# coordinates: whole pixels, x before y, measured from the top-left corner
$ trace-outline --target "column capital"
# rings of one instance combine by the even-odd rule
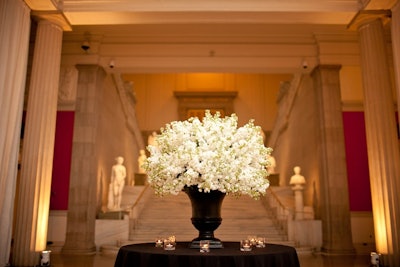
[[[24,0],[25,3],[29,6],[31,10],[57,10],[57,9],[54,2],[51,0]]]
[[[400,10],[400,1],[399,1],[391,8],[392,12],[394,12]]]
[[[368,0],[364,8],[366,10],[376,10],[391,9],[397,2],[398,4],[398,0]]]
[[[383,24],[384,25],[385,25],[390,21],[391,17],[391,11],[389,10],[362,10],[364,11],[359,11],[355,17],[352,20],[347,27],[348,29],[353,30],[357,30],[364,25],[376,20],[381,20]]]
[[[64,15],[64,14],[58,11],[32,11],[32,16],[35,20],[40,21],[48,21],[57,25],[64,31],[72,31],[72,29],[71,25],[67,19]]]

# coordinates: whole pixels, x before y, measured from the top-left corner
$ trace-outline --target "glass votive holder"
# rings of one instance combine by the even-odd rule
[[[163,243],[163,246],[164,250],[175,250],[175,244],[176,244],[175,242],[168,239],[165,239]]]
[[[266,245],[266,239],[263,237],[257,237],[256,243],[256,247],[259,248],[264,248]]]
[[[252,247],[255,247],[257,242],[257,236],[248,236],[247,240],[248,239],[249,240]]]
[[[169,236],[168,239],[170,241],[173,243],[176,243],[176,238],[173,234],[172,236]]]
[[[251,251],[252,249],[252,245],[250,240],[246,239],[245,240],[241,240],[240,243],[240,250],[243,251]]]
[[[162,248],[164,244],[164,242],[162,238],[157,238],[155,242],[155,247],[157,247]]]
[[[200,240],[200,251],[201,253],[210,252],[210,244],[209,240]]]

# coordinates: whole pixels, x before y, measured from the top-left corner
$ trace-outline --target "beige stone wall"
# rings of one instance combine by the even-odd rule
[[[173,94],[174,91],[208,91],[212,90],[227,91],[237,91],[238,95],[234,101],[234,108],[239,117],[239,123],[244,123],[252,118],[267,132],[272,131],[277,121],[286,118],[277,118],[278,108],[277,99],[281,82],[292,80],[293,76],[289,74],[201,73],[181,73],[177,74],[132,74],[123,76],[124,80],[131,81],[138,101],[136,107],[139,127],[146,132],[157,130],[168,122],[178,119],[177,102]],[[302,174],[306,177],[307,185],[304,194],[305,205],[314,205],[317,212],[319,208],[319,194],[317,146],[317,116],[315,107],[316,101],[313,91],[312,79],[306,74],[297,89],[295,101],[289,116],[286,130],[282,132],[273,148],[277,164],[277,170],[280,175],[280,185],[288,185],[290,178],[293,173],[293,167],[299,165],[302,169]],[[356,104],[358,108],[362,108],[362,86],[359,67],[347,66],[340,70],[342,97],[344,103]]]
[[[180,73],[178,74],[132,74],[123,76],[125,81],[131,81],[137,98],[136,110],[138,119],[138,124],[142,131],[148,131],[157,130],[162,127],[167,123],[174,120],[178,120],[178,111],[177,106],[178,102],[173,93],[175,91],[237,91],[238,95],[234,101],[234,109],[239,118],[239,124],[247,123],[251,119],[255,119],[255,123],[260,126],[266,131],[270,131],[273,126],[277,107],[276,102],[279,87],[281,82],[291,80],[292,74],[243,74],[221,73]]]
[[[108,75],[104,81],[103,95],[101,104],[100,119],[98,127],[98,137],[97,141],[98,147],[98,191],[99,201],[103,206],[107,204],[108,188],[111,177],[111,169],[115,162],[115,158],[118,156],[122,156],[125,160],[124,162],[127,172],[126,184],[132,184],[134,180],[134,174],[137,170],[137,158],[139,153],[139,149],[132,132],[128,129],[118,92],[112,78]]]
[[[280,186],[289,186],[290,177],[294,174],[293,170],[294,166],[301,166],[301,175],[305,176],[306,182],[304,193],[304,205],[309,206],[318,205],[315,207],[316,216],[318,216],[319,186],[318,172],[319,168],[318,150],[317,143],[317,126],[318,119],[316,111],[316,99],[314,94],[312,78],[308,75],[304,75],[297,88],[292,88],[289,90],[296,90],[294,100],[288,117],[277,118],[282,120],[287,118],[287,127],[281,133],[275,145],[273,154],[277,162],[277,171],[280,175]],[[289,97],[289,91],[284,97]],[[282,104],[287,99],[282,99]]]
[[[362,80],[361,71],[360,67],[356,66],[342,66],[340,73],[341,96],[344,104],[351,103],[362,103],[363,99],[363,93]]]
[[[137,100],[136,108],[139,126],[142,131],[148,131],[157,130],[168,122],[178,119],[177,102],[173,94],[174,91],[208,91],[212,90],[227,91],[237,91],[238,95],[234,101],[234,108],[239,117],[239,123],[244,123],[252,118],[266,131],[272,131],[275,124],[287,119],[287,127],[280,135],[273,148],[277,164],[276,170],[280,173],[280,185],[288,185],[294,166],[300,166],[307,181],[307,185],[304,194],[305,205],[314,205],[318,217],[319,197],[318,161],[317,132],[318,126],[316,110],[316,101],[313,91],[313,82],[307,73],[303,76],[295,94],[295,100],[288,117],[277,118],[278,108],[277,99],[281,82],[292,80],[293,75],[289,74],[211,73],[192,73],[156,74],[132,74],[122,76],[127,81],[132,81]],[[362,111],[362,85],[359,66],[345,66],[340,71],[342,102]]]

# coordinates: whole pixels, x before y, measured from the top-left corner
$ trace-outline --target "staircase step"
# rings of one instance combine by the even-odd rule
[[[135,220],[134,229],[130,229],[129,240],[119,240],[118,243],[101,247],[101,254],[113,253],[117,253],[119,246],[138,243],[154,242],[156,238],[175,235],[178,241],[190,241],[198,236],[198,232],[191,223],[191,204],[187,195],[183,193],[161,197],[155,196],[153,192],[150,192],[139,218]],[[273,212],[266,209],[262,201],[257,201],[246,196],[238,197],[226,196],[223,202],[221,212],[222,222],[218,229],[214,233],[216,237],[223,241],[238,241],[249,236],[262,236],[266,238],[268,243],[286,245],[294,247],[302,254],[312,252],[312,248],[298,248],[293,241],[288,241],[288,238],[284,231],[276,223],[276,219]],[[282,188],[280,193],[286,196],[285,201],[289,203],[293,201],[292,192],[289,188]]]
[[[150,197],[144,208],[139,220],[136,222],[134,231],[130,234],[130,240],[135,241],[152,242],[157,236],[164,235],[176,235],[177,239],[187,241],[197,237],[198,232],[191,223],[191,205],[188,197],[185,193],[181,193],[176,196],[170,196],[160,197],[154,196]],[[226,196],[222,205],[221,215],[223,219],[222,223],[219,228],[215,231],[215,236],[220,239],[233,241],[245,238],[249,235],[262,235],[273,241],[278,242],[287,240],[287,237],[281,229],[277,228],[271,215],[266,211],[261,201],[257,201],[245,196],[237,198],[236,197]]]

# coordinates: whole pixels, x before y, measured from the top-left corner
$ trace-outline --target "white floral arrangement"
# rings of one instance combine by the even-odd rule
[[[264,146],[260,125],[255,127],[253,119],[238,129],[238,118],[235,113],[230,116],[222,117],[218,112],[213,115],[207,110],[202,121],[195,116],[185,121],[174,121],[161,128],[161,134],[156,136],[157,145],[149,145],[147,148],[150,153],[143,166],[148,176],[149,185],[154,188],[156,194],[162,196],[168,194],[176,195],[186,187],[195,186],[202,192],[209,192],[213,190],[218,190],[224,193],[238,196],[245,194],[257,199],[265,193],[269,185],[267,168],[270,164],[269,159],[272,149]]]

